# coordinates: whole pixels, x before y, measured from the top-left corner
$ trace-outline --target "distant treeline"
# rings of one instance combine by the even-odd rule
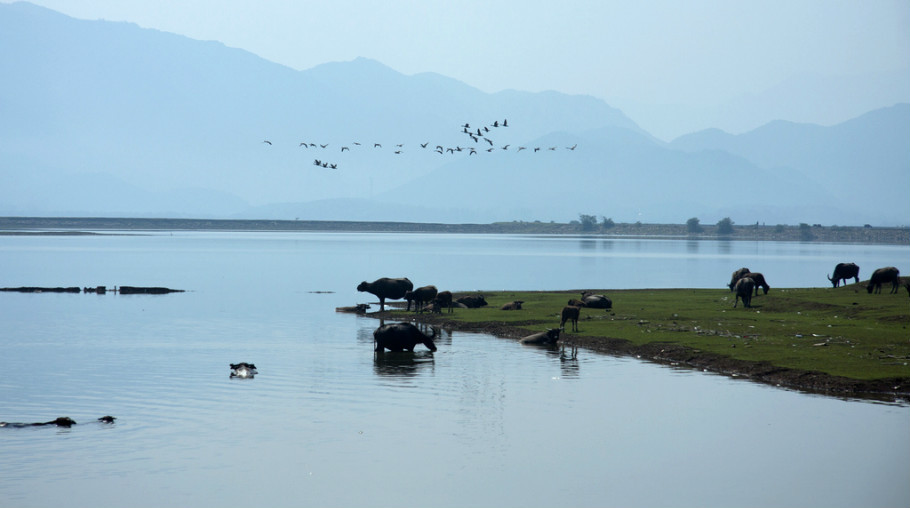
[[[756,240],[884,244],[910,245],[910,227],[897,227],[797,225],[733,225],[731,234],[719,234],[720,225],[699,225],[699,233],[690,232],[691,224],[655,224],[606,222],[595,227],[576,221],[567,223],[514,221],[483,224],[462,224],[350,221],[184,219],[153,218],[0,217],[0,234],[72,234],[111,231],[162,231],[175,230],[252,231],[288,231],[430,233],[590,235],[608,237],[645,236],[703,239]]]

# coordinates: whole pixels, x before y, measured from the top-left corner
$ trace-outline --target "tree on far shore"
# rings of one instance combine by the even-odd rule
[[[700,225],[700,221],[697,217],[693,217],[688,219],[686,223],[687,228],[687,232],[691,234],[694,233],[698,233],[702,232],[702,228]]]
[[[717,234],[722,235],[729,235],[734,233],[733,226],[734,223],[728,216],[717,223]]]
[[[581,225],[581,231],[593,231],[597,223],[597,218],[593,215],[579,214],[579,218]]]

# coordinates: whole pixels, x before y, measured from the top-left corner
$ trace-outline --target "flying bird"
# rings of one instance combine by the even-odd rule
[[[428,142],[424,143],[422,143],[419,145],[423,148],[426,148],[428,144]]]
[[[527,148],[523,146],[519,146],[517,151],[519,152],[526,149]]]
[[[575,144],[574,145],[570,147],[565,147],[569,150],[573,150],[574,151],[577,146],[577,143]]]
[[[510,145],[508,144],[502,147],[503,150],[508,150],[508,149]]]
[[[378,143],[374,143],[374,148],[381,148],[382,146],[382,145]]]
[[[333,169],[337,169],[337,164],[330,164],[330,168]]]
[[[493,146],[493,142],[489,139],[485,137],[483,139],[487,142],[488,142],[490,146]]]
[[[350,151],[349,147],[345,146],[342,146],[341,148],[341,152],[344,152],[346,150]]]
[[[302,146],[307,148],[309,147],[307,143],[305,142],[301,142],[299,145],[299,147]]]
[[[504,127],[508,127],[507,120],[508,119],[504,119],[502,125]]]
[[[325,149],[328,145],[329,144],[320,144],[321,148]]]
[[[495,123],[492,125],[494,128],[498,128],[499,127],[499,123],[498,120],[493,122]]]
[[[264,140],[263,143],[265,143],[269,145],[272,145],[272,142],[268,140]]]

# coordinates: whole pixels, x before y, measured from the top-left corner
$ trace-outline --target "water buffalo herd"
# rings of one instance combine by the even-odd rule
[[[413,283],[408,278],[380,278],[373,282],[361,282],[356,290],[371,293],[380,299],[380,311],[384,311],[385,299],[406,299],[408,312],[414,302],[414,312],[441,312],[446,307],[450,313],[454,307],[465,308],[479,308],[488,305],[483,295],[473,294],[454,299],[451,291],[439,291],[433,284],[414,289]],[[578,323],[582,308],[612,310],[612,300],[604,295],[582,292],[580,299],[571,298],[561,311],[559,327],[527,336],[520,340],[521,344],[555,345],[568,322],[574,332],[578,332]],[[435,332],[428,336],[411,323],[397,323],[378,327],[374,333],[375,351],[412,351],[421,343],[431,351],[437,351],[433,340]],[[759,295],[760,288],[766,296],[771,288],[763,274],[743,267],[733,272],[728,287],[735,294],[734,309],[742,301],[744,309],[752,307],[752,298]],[[881,293],[883,284],[891,284],[890,294],[897,293],[901,284],[899,270],[894,267],[884,267],[874,271],[866,287],[868,293]],[[835,289],[852,278],[859,284],[859,266],[854,263],[837,263],[831,276],[825,275]],[[339,307],[337,311],[364,313],[369,306],[365,303],[352,307]],[[512,301],[501,306],[501,310],[521,310],[523,301]],[[903,284],[910,296],[910,281]]]

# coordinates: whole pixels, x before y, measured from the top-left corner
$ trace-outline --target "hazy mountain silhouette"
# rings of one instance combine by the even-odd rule
[[[742,137],[704,132],[668,144],[657,141],[620,111],[595,98],[550,92],[530,93],[511,90],[490,94],[433,72],[407,76],[369,59],[327,63],[301,72],[269,62],[243,50],[122,23],[77,20],[25,2],[0,5],[0,148],[0,215],[132,215],[483,222],[495,220],[569,220],[584,212],[623,221],[682,222],[694,215],[709,223],[728,215],[737,222],[907,223],[907,200],[880,199],[871,207],[866,199],[834,199],[840,191],[828,177],[853,174],[861,166],[864,179],[889,179],[907,150],[891,139],[910,113],[898,107],[889,115],[873,113],[836,127],[795,126],[777,121]],[[793,138],[793,129],[817,132],[791,147],[774,140]],[[475,141],[462,131],[464,123],[491,131]],[[317,159],[338,169],[314,165]],[[491,126],[507,119],[509,127]]]

